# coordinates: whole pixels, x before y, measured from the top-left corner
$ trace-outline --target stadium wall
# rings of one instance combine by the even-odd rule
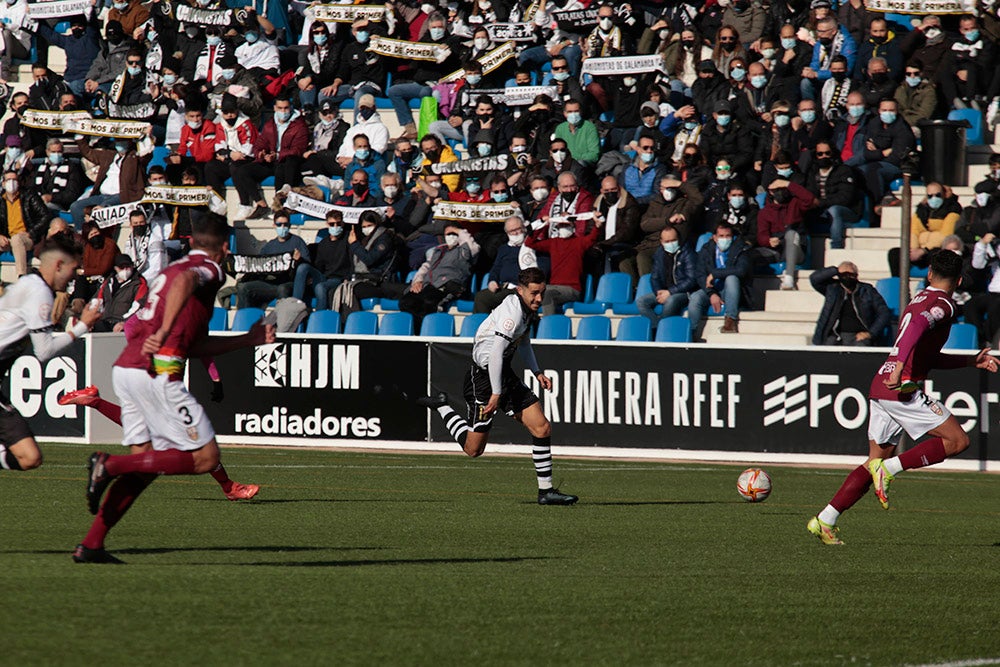
[[[851,463],[866,452],[869,382],[888,350],[845,350],[830,348],[755,349],[653,344],[594,343],[582,341],[535,341],[536,356],[553,382],[553,390],[543,393],[529,373],[524,378],[542,399],[545,412],[552,422],[557,454],[764,462]],[[406,398],[432,391],[448,391],[454,407],[462,409],[462,382],[471,359],[471,343],[439,338],[287,335],[276,344],[238,351],[216,359],[224,383],[225,401],[210,402],[211,383],[201,363],[189,366],[189,385],[209,413],[223,444],[366,447],[456,451],[440,421]],[[74,439],[96,443],[116,442],[121,430],[91,410],[59,408],[54,399],[63,391],[96,382],[107,399],[115,401],[109,371],[124,342],[117,334],[87,336],[70,354],[41,365],[31,357],[13,377],[11,401],[17,408],[35,410],[28,420],[44,439]],[[952,466],[963,469],[1000,469],[1000,452],[988,446],[990,429],[1000,415],[1000,377],[972,369],[936,372],[926,389],[952,410],[972,437],[972,447]],[[500,451],[529,452],[527,433],[511,419],[498,417],[491,438]]]

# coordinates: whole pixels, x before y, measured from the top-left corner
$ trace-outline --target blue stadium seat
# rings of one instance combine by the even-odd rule
[[[325,226],[317,231],[315,239],[315,243],[319,243],[325,239],[329,236],[329,229]]]
[[[414,329],[413,316],[407,312],[395,312],[383,315],[378,330],[378,335],[407,336],[413,335]]]
[[[928,273],[929,267],[925,267],[921,268],[919,267],[911,266],[910,271],[910,278],[926,278]]]
[[[611,326],[610,319],[602,315],[593,315],[581,319],[579,323],[576,335],[576,340],[609,341],[611,338]]]
[[[269,176],[261,181],[260,185],[263,187],[275,187],[275,176]]]
[[[364,311],[357,311],[349,314],[344,327],[344,335],[375,335],[378,328],[378,315],[372,312]]]
[[[248,331],[252,325],[259,321],[264,315],[264,310],[257,308],[252,308],[248,307],[237,310],[232,323],[231,331],[242,332]]]
[[[617,341],[640,342],[649,342],[651,337],[651,324],[648,318],[642,316],[624,317],[619,323],[616,338]]]
[[[961,350],[978,350],[978,333],[976,325],[965,323],[957,323],[952,325],[949,336],[942,349]]]
[[[169,148],[165,146],[155,146],[153,149],[152,156],[147,168],[154,166],[166,167],[166,159],[170,152]]]
[[[341,317],[339,312],[328,310],[313,311],[309,316],[305,332],[312,334],[339,334],[341,327]]]
[[[380,301],[380,308],[384,311],[399,311],[399,301],[397,300],[382,298]]]
[[[678,316],[673,316],[661,319],[657,327],[655,341],[669,343],[687,343],[691,342],[691,324],[689,318]]]
[[[448,313],[432,313],[424,317],[421,324],[420,335],[425,336],[452,337],[455,335],[455,321],[453,316]]]
[[[466,337],[464,338],[474,337],[479,327],[482,323],[488,317],[488,313],[475,313],[465,317],[462,322],[460,333],[460,337]]]
[[[900,281],[899,277],[890,277],[881,279],[876,282],[876,288],[878,292],[885,300],[891,312],[894,316],[899,316]]]
[[[651,278],[651,274],[645,274],[639,278],[635,296],[632,302],[623,304],[619,303],[612,304],[612,312],[617,315],[638,315],[639,313],[636,303],[639,298],[645,295],[652,293]]]
[[[632,296],[632,281],[629,273],[613,272],[602,275],[599,280],[595,297],[592,302],[573,302],[570,306],[576,314],[601,314],[615,303],[626,304],[631,302]]]
[[[463,313],[471,313],[474,309],[474,300],[467,300],[461,299],[455,301],[454,304],[458,312]]]
[[[58,215],[63,220],[72,226],[73,223],[73,218],[71,213],[67,211],[60,211]]]
[[[376,306],[380,304],[380,298],[366,298],[360,300],[361,309],[366,311],[373,310]]]
[[[699,252],[712,238],[712,232],[703,232],[698,238],[695,247],[695,252]]]
[[[966,129],[966,142],[968,146],[976,146],[984,144],[984,133],[983,129],[984,123],[983,113],[977,109],[968,108],[966,109],[955,109],[950,111],[947,116],[948,120],[957,121],[965,120],[969,123],[970,127]]]
[[[564,315],[556,314],[543,316],[539,323],[536,338],[542,340],[569,340],[572,336],[572,323],[570,318]]]
[[[209,323],[209,331],[213,332],[224,331],[228,330],[228,310],[224,308],[216,306],[213,310],[213,314]]]

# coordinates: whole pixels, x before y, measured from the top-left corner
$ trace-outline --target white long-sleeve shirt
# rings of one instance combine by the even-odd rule
[[[0,366],[9,367],[2,361],[8,361],[22,354],[26,349],[21,345],[29,339],[34,356],[43,361],[49,360],[89,330],[82,322],[74,326],[71,333],[57,332],[51,318],[54,295],[53,291],[38,273],[32,272],[23,276],[7,288],[0,300]]]

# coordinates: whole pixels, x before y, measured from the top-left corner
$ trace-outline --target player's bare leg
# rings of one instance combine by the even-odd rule
[[[571,505],[578,501],[578,496],[560,493],[552,484],[551,429],[551,425],[541,409],[541,403],[537,401],[518,413],[515,413],[514,418],[522,423],[532,435],[532,455],[539,489],[538,496],[538,503],[542,505]]]
[[[931,466],[964,451],[968,448],[970,442],[968,436],[954,416],[949,416],[943,423],[928,432],[929,438],[897,456],[890,458],[891,454],[870,461],[869,470],[882,506],[887,509],[889,505],[888,496],[889,485],[901,471]]]
[[[100,397],[99,390],[96,386],[92,385],[85,388],[68,392],[59,397],[57,402],[61,405],[74,404],[93,408],[115,423],[121,426],[121,407]],[[210,473],[213,478],[219,484],[227,499],[234,501],[253,498],[259,491],[259,485],[238,483],[231,479],[221,461]]]
[[[25,437],[11,445],[0,445],[0,468],[8,470],[19,470],[23,471],[38,468],[42,463],[42,454],[34,438]]]
[[[851,471],[829,503],[820,513],[811,519],[807,525],[808,530],[825,544],[838,545],[843,543],[837,535],[836,525],[840,515],[855,504],[867,493],[873,482],[869,467],[870,462],[892,456],[896,449],[895,445],[878,443],[869,439],[869,459]]]

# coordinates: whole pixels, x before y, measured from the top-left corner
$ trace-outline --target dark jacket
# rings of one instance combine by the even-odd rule
[[[309,129],[299,113],[295,111],[289,121],[288,126],[282,135],[280,147],[277,145],[278,139],[277,127],[273,118],[265,123],[253,147],[257,161],[263,163],[264,154],[273,152],[277,153],[277,162],[283,161],[289,157],[301,157],[310,147],[311,142]]]
[[[641,218],[640,225],[642,236],[636,248],[641,251],[659,247],[659,234],[668,224],[672,224],[678,231],[681,243],[687,242],[699,219],[703,202],[702,193],[687,181],[679,187],[677,196],[670,202],[665,201],[660,190],[655,193],[646,212]],[[670,218],[679,214],[685,217],[684,223],[674,224],[669,222]]]
[[[814,289],[824,295],[824,304],[818,319],[812,341],[814,345],[820,345],[831,334],[846,297],[851,299],[859,319],[876,342],[882,337],[891,317],[890,310],[885,301],[874,286],[868,283],[860,282],[852,293],[848,294],[836,279],[838,275],[838,267],[828,267],[814,272],[810,275],[810,282]]]
[[[20,192],[19,200],[22,208],[22,216],[26,230],[34,244],[38,244],[46,235],[52,214],[38,193],[32,189],[25,189]],[[0,203],[0,236],[10,237],[8,225],[6,198],[2,197]]]
[[[867,129],[872,116],[866,112],[857,123],[857,130],[852,139],[852,156],[844,163],[854,168],[865,163],[865,146],[867,138]],[[846,143],[850,124],[845,120],[838,120],[834,126],[833,141],[839,156],[842,152]]]
[[[877,150],[865,149],[865,161],[870,162],[879,162],[884,161],[899,166],[904,157],[915,149],[915,138],[912,130],[900,114],[895,121],[886,127],[878,117],[871,119],[866,128],[866,139],[872,141]],[[891,147],[891,152],[888,156],[884,156],[881,151]]]
[[[660,290],[669,289],[670,294],[692,293],[700,287],[697,281],[697,257],[690,245],[682,245],[674,257],[672,271],[673,285],[666,289],[666,252],[662,247],[653,254],[653,265],[651,273],[651,284],[654,294]]]
[[[503,286],[507,283],[511,283],[516,284],[520,268],[519,257],[522,246],[512,246],[508,243],[499,247],[488,277],[490,282],[495,282]]]
[[[965,244],[971,245],[987,233],[1000,234],[1000,202],[991,202],[985,207],[980,207],[976,205],[967,206],[962,209],[960,220],[956,227],[955,232]]]
[[[97,58],[101,51],[99,34],[93,25],[88,25],[82,37],[77,38],[72,35],[64,35],[56,32],[44,21],[40,21],[38,25],[39,34],[45,38],[51,45],[61,48],[65,51],[66,68],[64,78],[70,81],[79,81],[85,79],[92,62]]]
[[[116,276],[112,275],[103,282],[97,296],[103,303],[104,310],[102,320],[108,331],[115,324],[123,321],[125,315],[131,310],[133,302],[137,302],[140,306],[144,305],[148,291],[147,281],[140,273],[134,272],[132,277],[124,283],[119,283]]]
[[[316,244],[315,252],[312,265],[328,279],[335,278],[346,279],[352,274],[352,265],[348,242],[344,236],[335,240],[332,236],[328,236]]]
[[[863,202],[863,189],[855,180],[853,169],[843,164],[835,163],[827,178],[825,186],[825,197],[820,198],[819,175],[820,168],[813,163],[807,174],[805,186],[819,201],[817,208],[825,209],[835,205],[844,206],[860,215]]]
[[[396,256],[396,251],[394,235],[387,227],[377,227],[371,237],[366,238],[359,235],[359,239],[350,244],[350,251],[354,259],[354,269],[358,277],[375,282],[381,282],[393,268]]]
[[[753,263],[749,252],[739,237],[735,237],[732,245],[729,251],[723,268],[716,268],[715,255],[717,247],[714,240],[707,242],[698,253],[696,263],[697,287],[706,291],[709,295],[716,294],[722,296],[719,290],[727,277],[733,275],[739,278],[742,284],[744,297],[748,296],[748,282],[752,275]],[[713,286],[710,290],[704,287],[709,275],[713,276]]]
[[[83,171],[77,162],[66,160],[58,165],[54,165],[46,159],[35,170],[31,177],[34,188],[40,195],[47,194],[52,194],[52,202],[64,210],[68,210],[73,203],[78,199],[85,189],[85,184]]]
[[[145,169],[153,154],[139,156],[135,150],[129,150],[125,155],[122,162],[119,175],[120,190],[119,194],[121,203],[128,203],[140,200],[143,196],[145,188]],[[109,168],[117,156],[116,150],[92,148],[85,137],[77,141],[81,156],[86,159],[99,165],[98,175],[94,182],[92,193],[98,194]]]
[[[701,135],[700,145],[708,164],[714,164],[719,158],[726,158],[731,166],[734,173],[746,173],[752,165],[753,157],[753,138],[751,130],[734,119],[722,132],[714,119],[706,124]]]

